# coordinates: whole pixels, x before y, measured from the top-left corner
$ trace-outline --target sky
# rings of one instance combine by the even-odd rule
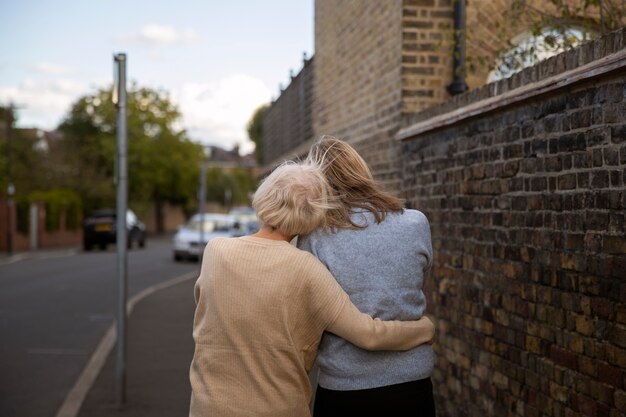
[[[182,113],[182,124],[193,141],[221,146],[228,150],[239,144],[244,154],[255,147],[247,138],[246,124],[257,107],[279,96],[280,86],[288,86],[290,72],[297,73],[302,67],[303,52],[312,57],[314,47],[313,0],[241,0],[235,1],[213,0],[151,0],[82,0],[0,0],[0,106],[12,103],[17,107],[18,126],[52,130],[58,125],[78,98],[111,85],[113,77],[113,53],[123,52],[127,54],[127,78],[139,85],[166,91]]]

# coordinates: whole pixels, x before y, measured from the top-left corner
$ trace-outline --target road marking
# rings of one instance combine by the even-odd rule
[[[89,321],[108,321],[112,319],[114,319],[114,315],[110,314],[92,314],[94,315],[89,315],[88,318]]]
[[[31,252],[27,252],[16,254],[4,259],[0,259],[0,265],[5,265],[29,259],[40,260],[47,259],[51,259],[64,257],[76,255],[80,251],[77,249],[69,249],[71,250],[60,251],[45,253]]]
[[[86,355],[86,351],[82,350],[71,349],[53,348],[28,348],[27,351],[28,354],[41,355]]]
[[[29,258],[27,254],[15,254],[17,255],[13,255],[1,261],[0,260],[0,265],[9,264],[20,261],[21,260]]]
[[[79,253],[79,249],[73,249],[64,252],[50,253],[43,253],[36,257],[36,259],[51,259],[63,257],[71,256],[75,255]]]
[[[114,321],[107,331],[74,385],[67,395],[63,403],[56,414],[56,417],[75,417],[78,413],[87,394],[91,388],[105,363],[116,342],[116,322]],[[193,271],[172,279],[147,288],[138,293],[127,302],[127,316],[130,316],[136,304],[146,297],[156,292],[194,278],[198,276],[197,271]]]

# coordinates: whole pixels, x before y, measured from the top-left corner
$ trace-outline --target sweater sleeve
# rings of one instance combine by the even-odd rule
[[[304,268],[304,281],[297,302],[310,323],[312,332],[313,339],[317,339],[325,329],[333,323],[336,319],[346,303],[349,302],[348,296],[340,286],[325,266],[316,258],[310,254],[306,254],[308,258]]]
[[[302,299],[314,321],[317,331],[327,330],[364,349],[371,350],[408,350],[431,340],[434,335],[434,326],[430,319],[424,317],[416,321],[381,321],[359,311],[350,300],[348,296],[330,273],[319,261],[315,260],[308,268],[309,272],[309,278],[305,283]]]
[[[337,318],[327,329],[329,331],[361,348],[368,350],[408,350],[427,342],[433,338],[435,329],[431,320],[425,316],[415,321],[382,321],[378,318],[374,319],[368,315],[360,312],[349,300],[344,306]]]

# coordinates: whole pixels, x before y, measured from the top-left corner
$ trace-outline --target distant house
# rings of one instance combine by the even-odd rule
[[[254,153],[252,153],[245,155],[240,155],[239,146],[235,146],[232,150],[227,150],[218,146],[212,145],[208,147],[208,162],[211,167],[218,167],[226,169],[241,168],[250,169],[255,171],[257,167],[256,159]]]

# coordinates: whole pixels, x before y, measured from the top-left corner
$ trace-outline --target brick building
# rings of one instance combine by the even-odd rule
[[[445,88],[453,81],[452,58],[449,49],[439,47],[453,18],[452,0],[344,1],[319,0],[315,2],[315,55],[267,111],[264,121],[264,163],[268,169],[281,160],[303,155],[318,135],[331,134],[350,142],[365,158],[379,181],[426,214],[431,223],[435,260],[427,291],[430,313],[437,319],[438,337],[435,346],[438,358],[434,381],[439,416],[623,416],[626,412],[626,78],[626,29],[616,32],[528,68],[507,79],[484,85],[490,68],[483,68],[465,78],[471,90],[452,99]],[[512,2],[507,0],[474,0],[467,4],[467,25],[474,39],[467,44],[468,55],[486,55],[508,41],[497,36],[496,20]],[[270,146],[271,141],[280,137],[280,146]]]

